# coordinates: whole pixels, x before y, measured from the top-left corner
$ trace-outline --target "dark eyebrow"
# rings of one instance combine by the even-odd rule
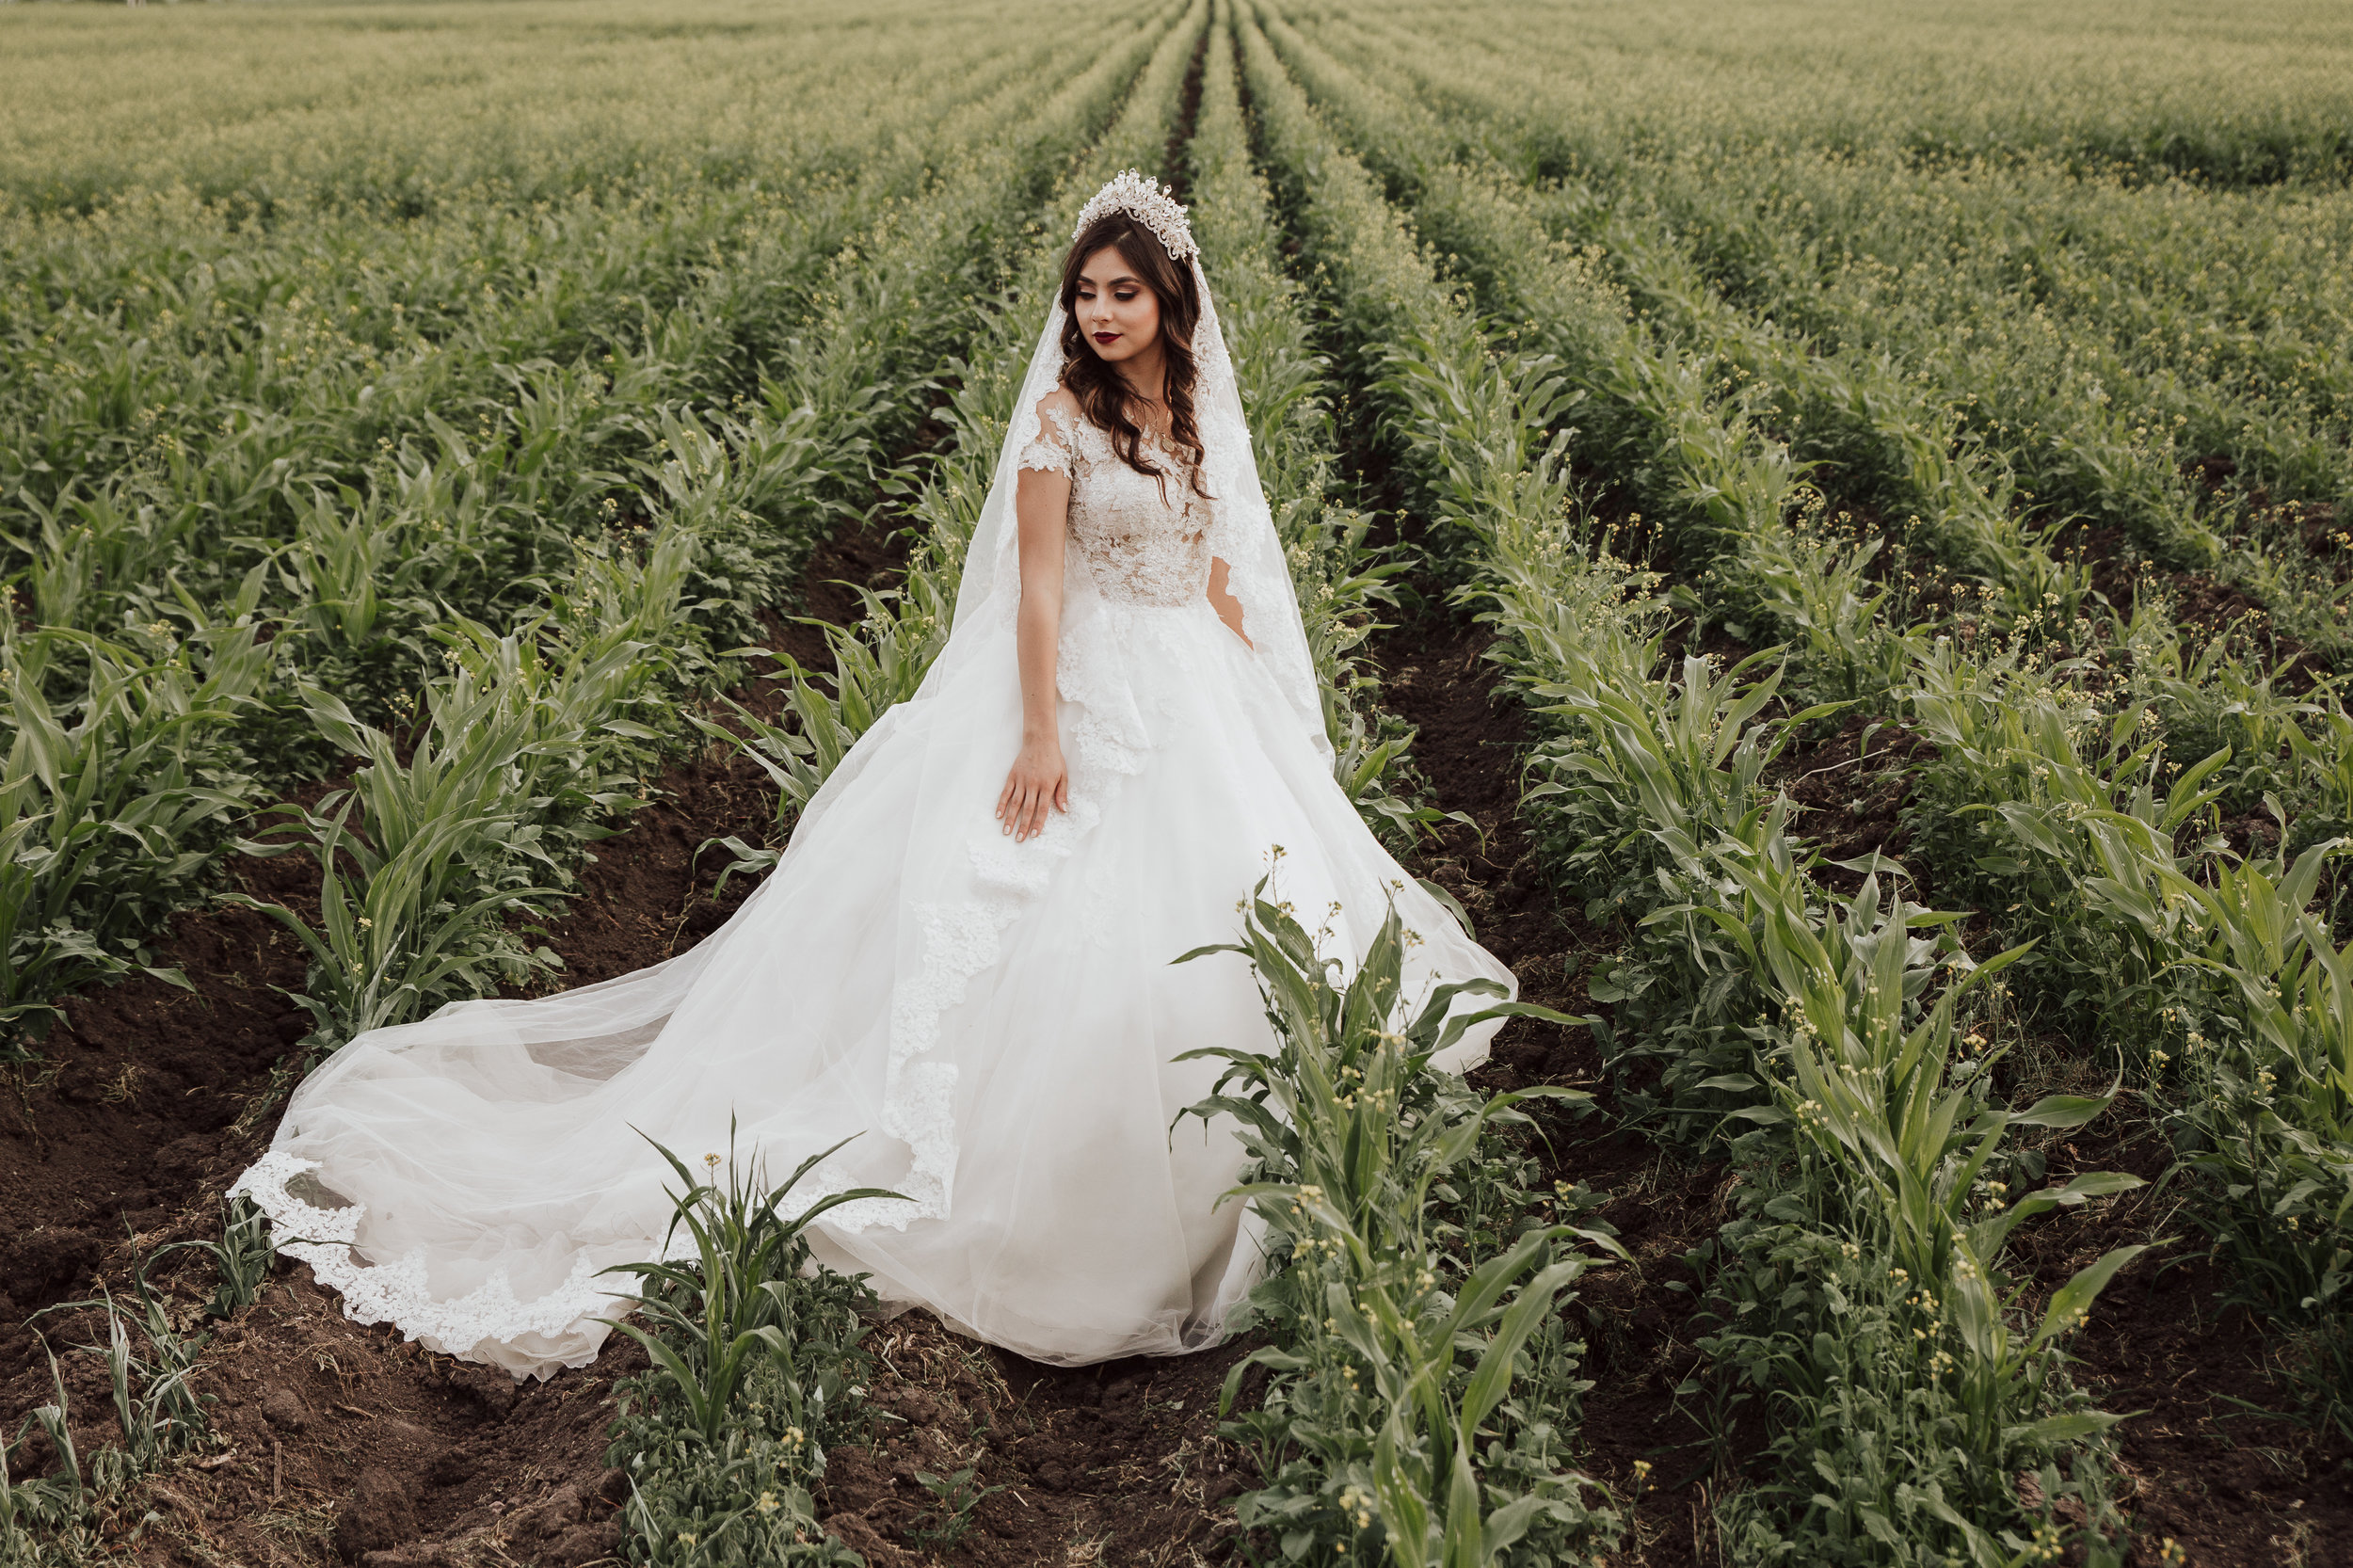
[[[1141,280],[1131,275],[1119,275],[1103,283],[1097,283],[1096,280],[1082,274],[1080,280],[1080,284],[1101,287],[1125,284],[1142,287]]]

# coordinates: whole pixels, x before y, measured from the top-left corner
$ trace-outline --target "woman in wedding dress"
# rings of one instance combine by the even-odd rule
[[[536,1377],[593,1359],[632,1278],[600,1272],[661,1253],[674,1207],[654,1139],[689,1160],[736,1144],[781,1172],[846,1138],[792,1201],[872,1186],[904,1195],[844,1203],[811,1229],[822,1262],[868,1274],[886,1304],[926,1306],[961,1332],[1058,1365],[1210,1344],[1262,1266],[1241,1203],[1219,1203],[1245,1163],[1229,1124],[1176,1120],[1217,1078],[1215,1062],[1171,1060],[1205,1044],[1275,1044],[1248,966],[1232,954],[1172,965],[1178,954],[1237,935],[1240,902],[1276,862],[1281,898],[1330,916],[1332,952],[1359,952],[1394,900],[1419,942],[1407,997],[1438,981],[1513,980],[1378,844],[1337,783],[1297,603],[1257,473],[1232,370],[1183,208],[1131,170],[1098,192],[1082,216],[970,549],[950,642],[920,690],[865,735],[805,811],[777,867],[720,931],[688,952],[639,972],[545,999],[471,1000],[350,1041],[298,1087],[268,1153],[233,1185],[269,1215],[279,1249],[308,1261],[358,1321],[388,1321],[435,1350]],[[1476,1024],[1440,1064],[1460,1069],[1482,1061],[1497,1023]]]

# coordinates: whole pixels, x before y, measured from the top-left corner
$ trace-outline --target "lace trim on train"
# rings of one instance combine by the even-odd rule
[[[320,1208],[288,1191],[288,1183],[320,1166],[281,1150],[271,1150],[238,1177],[226,1195],[247,1197],[269,1219],[274,1250],[309,1263],[319,1282],[341,1294],[344,1316],[364,1325],[390,1321],[410,1340],[424,1340],[446,1353],[462,1356],[485,1340],[510,1342],[535,1334],[553,1340],[588,1329],[588,1320],[618,1315],[634,1304],[632,1297],[614,1294],[598,1281],[598,1264],[584,1252],[559,1288],[529,1302],[519,1300],[504,1269],[464,1297],[438,1298],[431,1294],[422,1248],[392,1263],[374,1265],[360,1261],[353,1247],[365,1205]]]

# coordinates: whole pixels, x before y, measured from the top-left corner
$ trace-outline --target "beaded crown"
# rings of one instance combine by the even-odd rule
[[[1074,241],[1096,219],[1113,211],[1126,212],[1144,224],[1159,237],[1172,259],[1182,262],[1194,256],[1199,249],[1190,228],[1186,208],[1175,200],[1168,188],[1160,185],[1131,168],[1112,178],[1085,205],[1071,234]]]

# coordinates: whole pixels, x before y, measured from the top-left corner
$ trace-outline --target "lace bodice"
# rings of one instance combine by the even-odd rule
[[[1151,437],[1145,439],[1154,458],[1169,471],[1164,481],[1141,473],[1119,458],[1107,433],[1082,418],[1059,408],[1048,410],[1049,426],[1020,451],[1019,468],[1068,473],[1072,483],[1069,515],[1070,544],[1086,565],[1099,592],[1111,601],[1171,607],[1205,601],[1211,550],[1212,510],[1183,475],[1182,465]]]

